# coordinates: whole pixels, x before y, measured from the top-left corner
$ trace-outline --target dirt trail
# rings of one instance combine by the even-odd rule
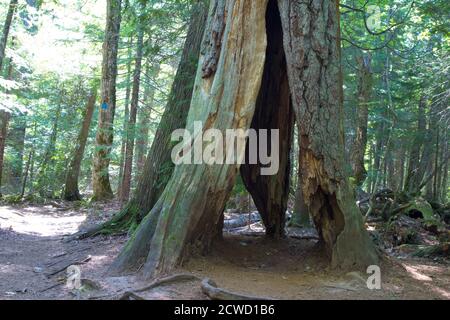
[[[201,277],[209,277],[226,289],[250,295],[284,299],[450,299],[450,270],[448,262],[440,262],[421,259],[385,259],[381,266],[383,289],[372,291],[366,287],[367,274],[356,271],[346,274],[328,270],[326,262],[315,241],[290,239],[274,243],[259,237],[227,235],[223,241],[216,244],[210,256],[206,257],[201,256],[191,259],[180,272],[190,272]],[[146,285],[135,276],[107,277],[107,269],[126,241],[127,236],[103,237],[74,242],[66,242],[64,236],[99,221],[99,217],[106,219],[118,209],[117,205],[106,205],[91,209],[75,208],[63,203],[45,206],[0,206],[0,299],[75,299],[100,298],[111,299],[132,288],[139,288]],[[189,282],[180,284],[164,286],[142,294],[146,299],[205,299],[197,282]],[[84,262],[79,267],[88,286],[85,292],[73,292],[66,287],[66,267],[77,262]]]

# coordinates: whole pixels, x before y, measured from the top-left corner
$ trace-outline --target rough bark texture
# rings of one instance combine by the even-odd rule
[[[147,277],[160,273],[167,273],[180,264],[189,252],[195,248],[202,251],[207,249],[216,234],[216,226],[219,222],[239,170],[239,165],[210,165],[202,164],[177,166],[165,190],[157,203],[141,224],[113,265],[113,271],[118,272],[128,270],[141,264],[145,264],[142,270]],[[201,121],[204,125],[204,130],[215,128],[223,132],[227,129],[249,129],[254,112],[264,67],[266,47],[265,18],[266,1],[218,0],[225,3],[225,29],[216,73],[205,78],[202,66],[205,58],[204,53],[200,57],[200,63],[187,124],[188,131],[193,132],[194,121]],[[212,0],[210,11],[212,15],[217,2]],[[246,145],[237,152],[244,154]],[[211,36],[211,32],[207,32],[206,37]]]
[[[364,229],[362,217],[357,208],[344,168],[343,103],[342,80],[340,58],[339,24],[338,1],[327,0],[307,2],[299,0],[278,0],[284,32],[284,43],[292,100],[298,123],[301,142],[300,158],[304,198],[323,242],[331,259],[332,265],[347,268],[372,264],[377,260],[373,245]]]
[[[358,101],[357,116],[357,121],[356,136],[352,147],[351,156],[351,162],[356,186],[361,187],[367,176],[367,172],[365,168],[365,153],[367,145],[367,134],[369,110],[369,104],[372,90],[372,86],[371,55],[365,55],[358,58],[358,88],[357,97]]]
[[[18,0],[11,0],[9,5],[7,14],[6,19],[4,24],[2,36],[0,40],[0,70],[2,69],[3,61],[5,56],[5,52],[8,39],[8,37],[14,14],[16,10],[18,2]]]
[[[134,68],[132,94],[131,98],[130,115],[127,130],[127,138],[123,176],[121,191],[121,200],[126,203],[129,199],[131,184],[134,151],[136,130],[136,123],[139,100],[139,96],[141,77],[141,72],[143,52],[143,44],[144,32],[140,20],[138,23],[138,32],[136,48],[135,69]]]
[[[284,237],[285,229],[285,217],[289,193],[290,151],[292,143],[294,119],[294,115],[291,105],[286,66],[286,60],[283,47],[283,35],[279,13],[276,1],[269,1],[266,17],[266,25],[268,40],[264,73],[259,95],[257,100],[255,113],[252,124],[252,129],[274,129],[279,130],[279,160],[280,166],[277,174],[270,176],[260,174],[262,163],[250,164],[248,160],[241,168],[241,175],[246,188],[251,194],[261,216],[266,229],[266,234],[271,237],[278,238]],[[269,152],[275,152],[271,144],[269,139],[268,146]],[[248,159],[249,146],[247,146],[247,161]]]
[[[78,182],[80,171],[81,165],[83,158],[90,127],[95,108],[95,103],[96,103],[98,87],[96,85],[92,90],[88,100],[86,108],[84,112],[82,125],[78,136],[77,141],[71,162],[70,163],[67,174],[66,179],[64,191],[64,199],[70,201],[77,201],[82,199],[79,190]]]
[[[96,139],[96,149],[94,157],[93,172],[93,200],[103,200],[113,198],[113,193],[111,187],[109,176],[109,170],[110,156],[113,139],[113,127],[116,104],[116,86],[118,45],[120,33],[121,13],[121,0],[107,0],[107,18],[105,36],[103,48],[102,76],[101,87],[101,101]]]
[[[1,188],[2,184],[3,169],[4,161],[4,153],[6,142],[6,138],[9,120],[10,114],[3,110],[0,110],[0,199],[2,196]]]

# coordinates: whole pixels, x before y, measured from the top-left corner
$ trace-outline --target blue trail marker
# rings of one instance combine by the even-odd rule
[[[103,102],[101,107],[103,111],[104,110],[108,110],[108,104],[105,102]]]

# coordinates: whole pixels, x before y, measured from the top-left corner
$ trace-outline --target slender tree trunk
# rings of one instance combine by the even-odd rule
[[[3,110],[0,110],[0,197],[1,199],[2,195],[1,189],[2,185],[3,168],[4,164],[4,153],[5,149],[7,132],[10,114]]]
[[[20,192],[21,185],[23,173],[23,163],[27,122],[26,114],[17,114],[13,119],[11,123],[10,128],[8,135],[8,143],[13,153],[14,161],[11,166],[11,182],[12,188],[16,193]]]
[[[9,34],[14,15],[17,8],[18,0],[11,0],[9,5],[7,14],[6,19],[4,24],[2,36],[0,40],[0,70],[2,70],[3,63],[5,56],[5,52]]]
[[[348,267],[365,266],[376,262],[376,255],[369,238],[363,228],[362,218],[357,208],[344,171],[344,142],[342,122],[342,81],[340,71],[338,6],[335,2],[314,3],[314,9],[299,0],[280,0],[281,20],[291,95],[296,116],[301,128],[302,149],[301,157],[305,202],[313,216],[330,256],[333,266]],[[188,132],[194,132],[194,124],[198,121],[202,122],[205,130],[214,128],[223,132],[230,129],[247,131],[251,126],[261,88],[265,67],[268,35],[277,28],[266,30],[266,15],[267,1],[227,0],[212,0],[203,50],[200,59],[187,126]],[[117,272],[129,270],[145,262],[141,272],[147,277],[171,271],[186,259],[192,251],[206,252],[217,235],[217,229],[240,167],[238,163],[210,165],[204,163],[195,165],[180,165],[176,167],[173,175],[155,206],[146,217],[114,263],[112,271]],[[245,155],[245,144],[239,142],[235,155]],[[197,132],[193,138],[194,145],[200,141],[204,132]],[[211,142],[203,141],[203,147],[210,146]],[[227,143],[227,151],[236,145]],[[289,155],[289,150],[279,147]]]
[[[65,185],[64,192],[64,199],[70,201],[77,201],[82,199],[81,195],[80,195],[78,183],[82,160],[83,160],[87,139],[89,135],[89,131],[92,119],[94,113],[97,96],[98,86],[94,85],[87,102],[86,110],[84,112],[83,120],[73,155],[67,172]]]
[[[123,176],[121,191],[121,200],[126,203],[129,199],[131,184],[133,161],[135,143],[136,127],[136,123],[139,100],[139,96],[141,77],[141,72],[143,52],[143,43],[144,33],[141,20],[138,23],[138,32],[134,74],[133,77],[133,85],[130,110],[130,116],[127,131],[127,139],[125,157]]]
[[[113,127],[116,105],[116,87],[118,46],[120,34],[121,12],[121,0],[107,0],[107,19],[103,52],[101,91],[101,101],[98,126],[96,140],[96,149],[94,157],[93,172],[93,199],[98,201],[110,199],[114,197],[111,187],[109,175],[109,168],[112,144],[113,144]]]
[[[48,173],[49,168],[53,170],[53,156],[55,152],[56,143],[58,134],[59,126],[59,122],[62,110],[61,103],[56,110],[55,116],[53,121],[52,130],[46,150],[43,156],[43,159],[39,169],[38,176],[38,186],[40,194],[46,197],[53,197],[53,185],[52,177],[49,176]]]
[[[351,154],[351,162],[356,186],[361,187],[367,176],[367,172],[365,168],[365,153],[367,146],[367,134],[369,110],[369,105],[372,93],[373,79],[371,68],[371,55],[363,55],[358,58],[358,90],[357,97],[358,101],[356,137],[353,144]]]
[[[142,172],[145,164],[146,154],[148,150],[149,138],[149,132],[151,117],[152,108],[154,107],[154,99],[156,91],[154,87],[150,83],[151,78],[152,76],[156,77],[159,73],[160,65],[158,65],[153,68],[149,65],[146,71],[146,85],[144,93],[144,104],[141,104],[141,109],[139,113],[139,126],[138,124],[139,134],[137,139],[136,152],[136,163],[137,173],[139,176]]]
[[[405,183],[405,193],[413,193],[417,191],[417,187],[420,183],[421,178],[419,176],[419,169],[421,158],[421,153],[424,148],[424,143],[427,135],[426,122],[426,100],[425,96],[422,96],[419,103],[418,115],[417,128],[416,134],[411,148],[409,159],[409,163],[407,171],[407,175]]]
[[[125,157],[127,138],[128,127],[129,117],[129,105],[131,93],[131,76],[132,54],[133,41],[134,40],[130,39],[128,54],[127,71],[126,84],[125,105],[124,112],[123,131],[122,135],[121,154],[120,160],[119,179],[119,183],[118,188],[117,195],[119,199],[121,198],[122,186]]]
[[[33,160],[35,152],[34,149],[34,147],[32,147],[32,149],[29,153],[29,154],[25,169],[24,176],[22,183],[21,193],[20,194],[20,198],[23,198],[25,194],[27,182],[28,182],[28,178],[31,164]]]

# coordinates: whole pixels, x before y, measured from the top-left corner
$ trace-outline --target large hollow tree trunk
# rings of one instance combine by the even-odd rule
[[[358,58],[358,91],[357,95],[358,97],[357,120],[356,137],[353,144],[351,154],[351,162],[356,186],[361,187],[367,176],[367,172],[365,168],[365,153],[367,145],[367,134],[369,110],[369,104],[371,96],[372,86],[371,55],[365,55]]]
[[[134,150],[135,145],[136,125],[139,97],[141,77],[141,72],[143,53],[143,48],[144,32],[141,19],[141,17],[138,22],[138,32],[136,48],[135,69],[134,68],[132,94],[131,98],[130,115],[126,133],[127,135],[125,158],[121,191],[121,201],[125,202],[129,200],[131,185]]]
[[[104,44],[103,45],[102,79],[101,84],[101,101],[96,139],[96,150],[94,155],[93,168],[93,199],[98,201],[110,199],[114,197],[109,178],[109,169],[111,150],[113,142],[113,127],[116,104],[116,87],[118,46],[120,33],[121,13],[121,0],[107,0],[107,19]]]
[[[18,4],[18,0],[11,0],[8,9],[5,22],[4,24],[2,36],[0,40],[0,70],[2,70],[3,63],[5,55],[6,45],[7,45],[8,37],[13,19]]]
[[[89,130],[94,112],[97,95],[98,87],[99,86],[95,85],[91,92],[90,96],[89,96],[86,108],[84,112],[83,120],[71,162],[70,163],[66,177],[66,180],[64,190],[64,199],[70,201],[78,201],[82,199],[79,190],[78,182],[82,160],[83,160],[84,152],[86,145],[87,139],[89,135]]]
[[[284,41],[291,94],[298,124],[301,142],[300,159],[304,199],[332,262],[332,266],[348,268],[373,264],[377,259],[373,245],[364,229],[363,220],[356,205],[344,168],[343,99],[342,79],[340,57],[339,2],[326,0],[309,2],[298,0],[278,0],[284,33]]]
[[[249,164],[249,160],[241,166],[241,175],[246,188],[250,193],[261,216],[268,236],[276,238],[284,237],[285,229],[285,217],[289,192],[290,155],[293,133],[294,115],[291,104],[285,57],[283,46],[283,35],[279,13],[276,1],[269,1],[266,18],[268,42],[263,78],[259,95],[257,100],[255,113],[251,128],[256,130],[265,129],[274,129],[279,130],[279,139],[277,149],[268,142],[268,149],[272,154],[279,153],[279,169],[276,175],[261,175],[261,169],[262,165],[259,158],[258,164]],[[247,161],[249,158],[249,145],[247,145]]]
[[[246,130],[250,128],[263,73],[266,49],[265,15],[266,1],[227,0],[212,0],[210,8],[209,21],[199,65],[187,126],[188,131],[193,133],[194,121],[202,121],[204,130],[214,128],[224,132],[228,129],[241,129]],[[115,272],[124,272],[144,263],[143,272],[146,277],[168,272],[181,263],[188,253],[194,249],[202,251],[208,248],[216,234],[216,226],[219,222],[240,167],[236,164],[213,165],[201,164],[199,165],[183,165],[177,166],[165,190],[157,203],[143,221],[111,268]],[[245,144],[241,144],[237,154],[243,155],[245,151]],[[200,135],[193,138],[199,139]]]
[[[281,20],[284,32],[284,44],[290,88],[294,109],[301,128],[302,148],[301,158],[305,201],[313,216],[334,266],[349,267],[366,266],[376,261],[375,251],[363,227],[363,223],[344,172],[344,151],[342,121],[342,92],[340,68],[338,32],[338,8],[335,2],[314,3],[312,8],[300,1],[280,1]],[[226,130],[231,129],[247,131],[251,126],[261,89],[267,50],[266,19],[267,1],[227,0],[213,0],[211,4],[210,15],[187,124],[188,132],[194,132],[195,122],[203,122],[203,130],[216,129],[224,134]],[[184,261],[192,252],[206,252],[215,238],[225,206],[234,185],[240,166],[236,161],[233,165],[228,161],[223,164],[209,165],[205,163],[192,165],[185,164],[177,166],[166,188],[156,204],[143,221],[114,263],[111,269],[114,273],[128,271],[140,267],[145,277],[170,272]],[[194,134],[194,150],[200,141],[207,148],[221,141],[201,141],[203,131]],[[237,143],[236,158],[245,155],[246,143]],[[226,143],[225,155],[232,148],[236,147],[235,143]],[[272,108],[265,108],[265,112],[270,112]],[[286,150],[289,157],[289,146]]]

